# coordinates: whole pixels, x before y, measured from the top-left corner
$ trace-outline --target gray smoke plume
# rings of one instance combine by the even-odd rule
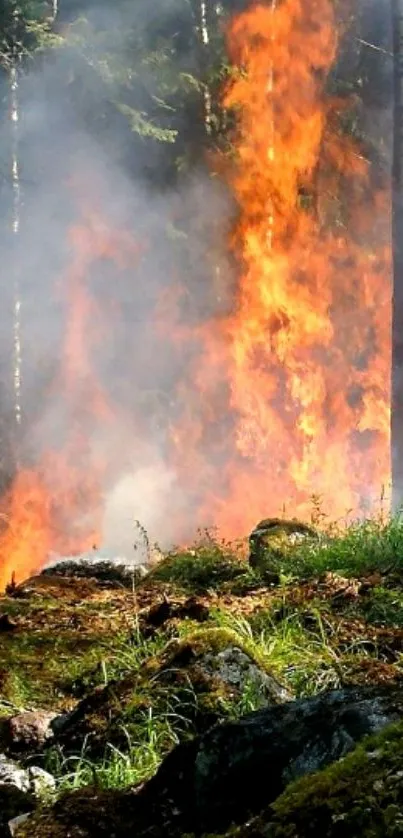
[[[117,57],[134,49],[130,39],[134,25],[139,41],[146,41],[165,13],[176,19],[179,36],[189,4],[175,0],[142,1],[113,7],[100,3],[88,5],[85,48],[74,26],[69,31],[61,24],[67,43],[52,52],[20,79],[18,94],[19,122],[19,166],[22,196],[19,234],[11,250],[9,232],[3,233],[2,295],[10,297],[8,264],[19,281],[22,365],[22,431],[17,450],[20,467],[42,468],[44,453],[66,451],[78,498],[85,483],[100,474],[103,516],[102,546],[121,555],[133,554],[134,520],[139,519],[152,540],[167,546],[195,532],[194,510],[169,456],[169,438],[178,413],[177,386],[187,366],[186,345],[176,344],[168,321],[160,323],[157,315],[162,303],[182,283],[187,301],[186,322],[196,322],[227,307],[231,272],[225,256],[225,240],[231,205],[223,187],[210,178],[201,159],[190,176],[165,182],[164,175],[172,145],[132,133],[128,118],[109,102],[109,73]],[[137,75],[138,110],[156,94],[155,77],[148,62],[136,63],[130,55],[130,72]],[[55,504],[64,503],[64,476],[56,464],[43,474]],[[92,508],[87,506],[76,504],[73,521],[67,510],[65,529],[91,530]],[[175,73],[197,71],[197,57],[183,49],[174,68]],[[110,68],[96,36],[99,31],[111,33]],[[0,145],[3,172],[10,169],[10,149],[6,138]],[[214,284],[215,268],[209,254],[221,263],[219,295]],[[11,303],[0,315],[9,339]],[[3,216],[9,211],[10,193],[3,189]],[[178,119],[178,135],[189,128]],[[3,357],[10,362],[11,354],[4,345]],[[14,397],[8,386],[9,412]]]

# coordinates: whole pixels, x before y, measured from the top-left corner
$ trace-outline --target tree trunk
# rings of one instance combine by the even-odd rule
[[[202,44],[202,64],[203,74],[205,77],[205,73],[209,60],[208,56],[210,44],[210,37],[208,21],[208,15],[207,4],[208,0],[200,0],[200,32]],[[210,135],[212,131],[212,98],[207,79],[203,77],[203,83],[204,113],[204,122],[206,134]]]
[[[12,232],[14,241],[13,252],[14,269],[13,274],[14,284],[13,329],[13,371],[14,393],[14,413],[17,426],[21,424],[21,367],[22,363],[21,354],[21,293],[18,264],[18,241],[20,230],[21,198],[19,152],[19,66],[19,57],[16,53],[12,58],[10,69],[10,108],[11,130],[11,172],[12,194]]]
[[[391,430],[392,482],[392,507],[395,512],[402,507],[403,501],[403,0],[392,0],[393,47],[394,51],[394,118],[393,141],[393,200],[392,223],[393,251],[393,303],[392,326],[392,385]]]

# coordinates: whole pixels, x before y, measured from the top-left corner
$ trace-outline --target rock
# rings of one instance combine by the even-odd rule
[[[57,713],[41,710],[23,712],[11,717],[6,720],[4,732],[11,751],[21,751],[25,750],[34,751],[42,748],[45,744],[49,744],[54,737],[54,723],[58,716]]]
[[[291,699],[291,693],[273,677],[257,665],[250,656],[236,646],[229,646],[216,654],[210,653],[206,654],[200,664],[205,670],[209,674],[218,676],[228,687],[235,689],[241,696],[248,687],[260,694],[262,704],[273,702],[284,702]]]
[[[53,806],[34,813],[18,833],[18,838],[111,838],[127,838],[132,835],[138,838],[180,838],[184,835],[200,835],[207,827],[211,835],[221,834],[230,826],[227,838],[373,838],[396,838],[403,834],[403,724],[393,725],[356,748],[353,740],[368,731],[387,724],[386,717],[400,712],[400,699],[386,693],[376,695],[366,691],[349,690],[323,695],[310,719],[307,702],[294,702],[300,706],[290,721],[297,724],[297,731],[287,728],[285,744],[279,737],[284,730],[267,725],[266,713],[253,714],[236,724],[226,725],[174,749],[166,759],[153,779],[138,789],[111,790],[89,787],[65,794]],[[301,747],[308,757],[305,766],[307,776],[293,782],[277,797],[277,790],[289,782],[289,772],[280,777],[287,760],[294,761],[292,775],[301,773],[302,766],[298,759],[298,736],[305,731]],[[323,763],[323,744],[332,758],[344,758],[315,774],[315,768]],[[232,827],[234,818],[242,824],[237,830]],[[369,709],[369,720],[363,717]]]
[[[319,535],[314,528],[297,520],[285,520],[274,518],[261,520],[249,537],[249,545],[250,549],[249,562],[253,569],[259,571],[262,575],[271,574],[274,582],[283,559],[289,556],[290,552],[303,541],[317,541]]]
[[[125,557],[113,557],[103,556],[101,551],[94,551],[79,557],[69,557],[61,559],[54,563],[50,564],[43,569],[41,575],[53,577],[82,578],[96,580],[99,585],[105,587],[114,587],[118,586],[131,587],[133,583],[137,584],[148,574],[149,569],[146,565],[130,563]]]
[[[339,762],[313,776],[303,778],[291,784],[273,804],[265,809],[255,818],[237,831],[233,838],[296,838],[315,838],[319,835],[324,838],[373,838],[378,835],[384,838],[396,838],[403,834],[403,724],[393,725],[374,738],[368,740]]]
[[[26,770],[29,782],[29,786],[30,790],[36,797],[40,797],[45,792],[55,790],[55,782],[54,777],[38,766],[29,766]]]
[[[266,663],[254,656],[253,644],[248,645],[236,632],[223,628],[199,628],[183,639],[170,641],[160,654],[146,661],[141,669],[123,679],[95,689],[79,703],[63,721],[57,733],[57,740],[67,754],[77,752],[85,739],[87,755],[103,753],[107,743],[124,748],[131,730],[136,737],[136,725],[142,722],[145,713],[151,706],[157,714],[170,713],[174,701],[178,730],[183,732],[183,725],[196,733],[205,731],[219,720],[228,718],[236,704],[240,705],[252,694],[254,707],[290,700],[293,696],[271,673]]]
[[[183,602],[176,602],[164,596],[162,600],[155,603],[142,614],[140,614],[143,632],[147,633],[147,628],[158,629],[165,625],[169,620],[180,619],[178,620],[190,619],[196,622],[205,622],[209,617],[209,608],[197,597],[190,597]]]
[[[148,792],[166,795],[183,815],[186,829],[190,831],[220,831],[234,821],[240,823],[260,811],[278,797],[290,782],[299,777],[316,772],[348,754],[363,737],[376,732],[403,717],[403,695],[400,689],[348,688],[327,693],[316,697],[270,707],[251,714],[236,722],[221,724],[191,742],[180,745],[170,753],[149,785]]]
[[[253,645],[244,640],[234,631],[224,628],[206,628],[197,630],[181,640],[175,640],[168,644],[161,659],[158,673],[154,677],[162,684],[170,684],[178,693],[182,687],[188,690],[190,685],[197,696],[197,710],[199,717],[194,719],[199,729],[209,727],[220,718],[226,717],[223,705],[224,701],[239,702],[245,697],[247,690],[252,692],[255,705],[265,706],[268,704],[289,701],[293,696],[269,671],[265,662],[257,658]]]
[[[30,766],[27,768],[22,768],[16,761],[9,759],[5,754],[0,754],[0,786],[13,785],[21,791],[27,793],[38,795],[45,789],[53,789],[55,786],[54,778],[47,772],[41,768],[36,766]]]
[[[154,603],[147,611],[144,617],[144,622],[149,626],[156,629],[161,628],[173,616],[174,606],[165,596],[162,601]]]
[[[0,835],[6,835],[9,822],[19,816],[33,811],[37,800],[45,791],[54,790],[55,786],[54,778],[45,771],[38,767],[21,768],[17,763],[8,759],[4,754],[0,756]]]

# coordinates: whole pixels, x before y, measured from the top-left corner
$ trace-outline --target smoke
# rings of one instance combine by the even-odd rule
[[[143,3],[93,4],[81,10],[88,23],[69,27],[69,21],[59,21],[67,41],[20,80],[18,160],[23,201],[19,207],[20,231],[15,240],[5,231],[0,246],[16,280],[21,307],[22,373],[23,426],[18,445],[18,467],[36,469],[48,488],[54,507],[66,505],[61,512],[66,539],[70,531],[91,531],[101,519],[102,546],[115,553],[132,555],[135,519],[147,528],[149,538],[166,546],[195,532],[193,499],[185,495],[169,453],[173,422],[180,408],[177,388],[189,361],[179,333],[228,305],[231,276],[224,246],[231,205],[223,187],[209,177],[202,159],[196,161],[189,176],[171,177],[182,134],[191,131],[186,106],[175,117],[176,144],[136,134],[114,99],[125,96],[127,78],[120,80],[115,91],[112,72],[131,73],[137,82],[131,85],[131,113],[137,115],[154,109],[164,130],[164,108],[155,107],[158,84],[147,49],[172,30],[176,39],[167,69],[180,81],[180,74],[196,72],[199,58],[186,44],[186,33],[194,22],[189,17],[189,5],[179,0]],[[10,327],[13,290],[8,272],[3,270],[1,286],[10,306],[2,308],[0,328],[8,340],[3,347],[5,393],[12,411],[13,395],[10,377],[13,338]],[[3,171],[11,171],[10,149],[5,122],[0,150]],[[2,195],[3,215],[9,214],[11,197],[6,187]],[[221,266],[218,292],[215,270]],[[193,108],[202,104],[194,97]]]
[[[177,527],[175,519],[180,516],[181,505],[186,508],[186,499],[178,487],[175,473],[169,470],[162,461],[139,468],[134,468],[133,472],[122,477],[107,497],[103,525],[103,535],[102,542],[105,549],[118,555],[129,556],[133,554],[134,545],[141,556],[142,539],[135,524],[138,520],[148,533],[160,533],[158,545],[161,549],[171,548],[177,536]]]

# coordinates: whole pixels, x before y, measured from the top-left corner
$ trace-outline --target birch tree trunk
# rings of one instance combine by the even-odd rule
[[[208,65],[208,54],[210,42],[210,37],[207,12],[207,4],[208,0],[200,0],[200,29],[204,55],[202,60],[203,68],[204,70]],[[203,82],[204,110],[204,119],[206,134],[209,135],[212,133],[212,98],[206,77]]]
[[[393,140],[393,201],[392,224],[393,254],[393,302],[392,325],[392,385],[391,430],[392,484],[392,507],[395,512],[402,507],[403,501],[403,0],[392,0],[393,49],[394,53],[394,117]]]
[[[12,232],[14,240],[14,245],[12,249],[14,261],[13,282],[13,371],[14,397],[14,415],[17,426],[21,424],[21,371],[22,361],[21,338],[21,291],[18,264],[18,243],[21,221],[21,196],[19,150],[19,123],[20,119],[19,106],[19,66],[20,58],[17,52],[17,47],[14,45],[10,63],[9,79],[10,89],[11,148],[12,221]]]
[[[21,295],[18,259],[19,259],[21,202],[19,155],[19,72],[21,59],[20,28],[20,10],[18,2],[10,2],[7,10],[6,27],[2,34],[2,50],[0,56],[0,61],[6,82],[6,96],[4,100],[7,109],[8,127],[3,148],[7,151],[7,156],[4,160],[4,170],[7,175],[7,204],[4,208],[4,228],[3,239],[5,264],[3,265],[2,282],[1,327],[2,331],[1,386],[2,390],[1,421],[0,493],[12,478],[18,461],[21,415]]]

